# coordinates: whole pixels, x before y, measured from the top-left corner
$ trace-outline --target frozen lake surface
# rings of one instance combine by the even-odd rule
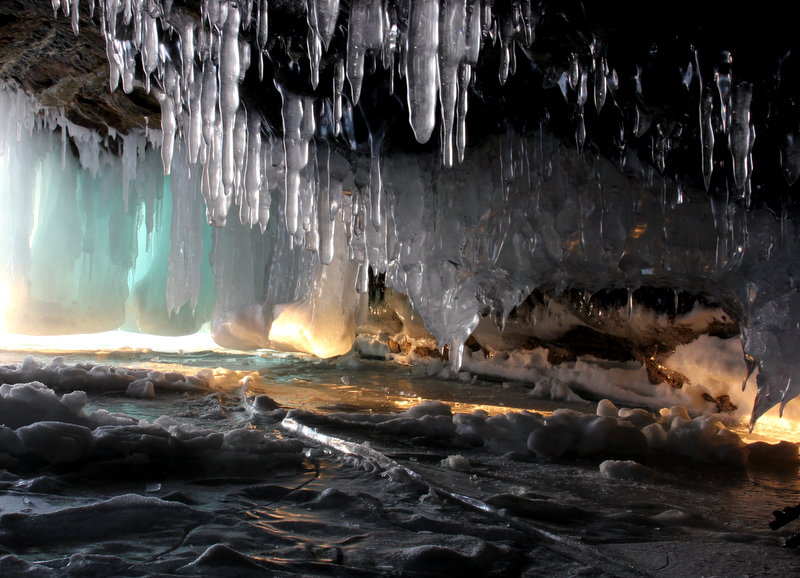
[[[0,574],[124,576],[373,575],[791,575],[800,571],[798,553],[779,547],[797,524],[773,533],[768,527],[772,510],[800,502],[797,466],[709,464],[670,455],[646,454],[635,457],[640,469],[625,468],[626,457],[592,454],[543,457],[527,450],[511,432],[527,419],[506,417],[528,409],[552,420],[552,411],[571,417],[595,414],[597,405],[537,400],[523,386],[475,380],[469,383],[432,379],[417,367],[345,357],[333,362],[289,354],[240,355],[211,352],[187,354],[127,351],[104,355],[67,353],[63,363],[138,368],[193,375],[197,370],[217,368],[211,389],[175,391],[156,388],[155,397],[137,399],[123,392],[91,389],[82,416],[100,410],[132,416],[131,425],[92,426],[92,445],[72,461],[18,455],[0,475]],[[479,441],[454,433],[452,414],[477,414],[480,424],[493,424],[492,434]],[[24,353],[1,353],[0,366],[20,367]],[[68,435],[64,424],[51,437],[54,444]],[[43,367],[53,355],[35,354],[33,360]],[[510,434],[499,435],[501,420]],[[401,412],[402,418],[380,416]]]

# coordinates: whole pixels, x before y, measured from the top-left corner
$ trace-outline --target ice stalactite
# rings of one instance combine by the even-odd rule
[[[437,51],[439,46],[439,3],[435,0],[421,0],[412,4],[409,16],[409,28],[406,43],[406,71],[409,121],[418,143],[426,143],[430,138],[435,125],[436,98],[438,83]]]
[[[442,156],[444,166],[449,167],[453,166],[454,150],[453,134],[457,101],[459,97],[459,69],[466,52],[466,9],[465,0],[458,2],[446,3],[440,14],[439,35],[440,40],[439,51],[439,78],[440,84],[439,91],[442,127]]]
[[[752,87],[746,83],[739,83],[735,88],[731,106],[731,125],[729,131],[729,148],[731,153],[733,168],[733,177],[734,183],[743,196],[748,195],[747,190],[749,186],[752,149],[753,129],[750,119],[750,107],[752,96]]]
[[[308,140],[309,136],[303,128],[304,108],[304,102],[302,98],[281,89],[283,101],[282,116],[283,121],[285,170],[285,204],[284,208],[287,231],[293,236],[298,233],[300,205],[301,174],[308,161]],[[309,116],[313,115],[313,111],[309,111]]]
[[[358,103],[364,74],[365,57],[368,50],[377,51],[383,46],[383,8],[380,0],[353,0],[350,7],[347,52],[347,77],[351,87],[353,103]]]
[[[234,143],[234,130],[237,112],[239,108],[239,77],[241,64],[240,59],[238,34],[240,22],[239,10],[229,8],[220,39],[219,70],[219,104],[223,130],[222,163],[222,181],[225,196],[232,195],[235,176]]]
[[[715,136],[712,122],[713,106],[713,97],[709,91],[705,90],[702,93],[700,105],[700,129],[699,133],[700,137],[702,173],[706,190],[708,190],[714,167],[713,151],[714,151]]]

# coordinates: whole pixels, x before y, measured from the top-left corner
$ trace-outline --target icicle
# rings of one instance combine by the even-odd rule
[[[330,264],[334,256],[334,232],[336,212],[331,211],[331,202],[330,147],[326,142],[317,147],[318,175],[319,188],[318,186],[317,228],[319,236],[319,260],[324,265]]]
[[[334,123],[333,130],[334,136],[338,136],[341,132],[342,108],[342,97],[345,74],[345,68],[343,60],[340,59],[336,61],[334,73],[333,85],[333,91],[334,95],[333,102],[333,115]]]
[[[104,25],[105,23],[107,38],[107,42],[116,40],[116,32],[117,14],[119,11],[119,0],[105,0]]]
[[[524,47],[528,48],[533,44],[535,36],[535,27],[538,22],[539,18],[538,14],[534,14],[533,11],[530,0],[527,0],[522,2],[520,7],[521,13],[524,43]]]
[[[396,6],[387,4],[384,13],[384,36],[383,45],[381,49],[382,62],[384,69],[389,70],[389,93],[394,95],[394,83],[396,54],[398,50],[398,43],[399,33],[398,20]]]
[[[130,189],[130,183],[136,179],[136,175],[137,163],[139,155],[139,144],[142,139],[139,133],[132,132],[122,136],[122,152],[121,157],[122,167],[123,207],[126,212],[130,207],[129,199]]]
[[[159,44],[157,28],[157,21],[145,12],[143,18],[143,40],[141,48],[142,61],[145,77],[145,89],[149,94],[150,88],[150,76],[156,69],[158,65],[158,58]]]
[[[465,63],[461,64],[459,76],[459,94],[457,108],[456,133],[456,145],[459,163],[463,162],[465,156],[467,135],[466,134],[466,118],[468,110],[468,88],[471,81],[472,65]]]
[[[465,62],[472,66],[477,65],[481,46],[481,4],[480,0],[467,0],[466,9],[465,49],[465,54],[464,58]]]
[[[248,126],[247,113],[245,107],[240,107],[236,115],[233,137],[234,170],[234,179],[235,203],[241,208],[245,207],[243,182],[244,180],[244,169],[247,151]]]
[[[796,133],[787,133],[784,138],[780,151],[780,157],[781,167],[786,181],[789,186],[792,186],[800,176],[800,139]]]
[[[691,83],[694,76],[694,70],[693,63],[689,62],[686,68],[681,70],[682,83],[688,91],[690,89]]]
[[[565,102],[569,102],[568,92],[569,74],[566,70],[560,76],[557,83],[561,92]]]
[[[331,40],[334,34],[339,12],[339,0],[308,0],[309,26],[313,27],[316,33],[320,38],[326,50],[329,46]]]
[[[79,35],[80,25],[79,27],[80,9],[79,4],[81,0],[64,0],[65,4],[70,1],[72,2],[71,15],[71,24],[73,32],[76,36]]]
[[[162,137],[161,154],[165,175],[169,175],[171,171],[171,166],[176,130],[176,123],[174,102],[170,93],[165,93],[161,100],[161,115]]]
[[[632,323],[634,312],[634,304],[633,291],[628,287],[627,310],[627,314],[628,324]]]
[[[259,115],[252,113],[249,122],[247,139],[248,145],[246,163],[245,187],[247,206],[254,212],[251,212],[251,219],[248,224],[252,225],[258,222],[259,201],[260,190],[262,183],[262,176],[263,164],[261,156],[262,141],[261,136],[261,119]]]
[[[190,171],[184,150],[179,141],[176,150],[173,175],[169,182],[172,195],[172,219],[170,239],[169,267],[166,284],[166,301],[167,309],[170,314],[178,311],[187,302],[193,310],[197,307],[201,285],[201,267],[203,251],[203,231],[202,222],[197,218],[196,203],[198,184],[197,177]]]
[[[203,84],[201,94],[202,126],[203,138],[209,152],[213,153],[214,149],[215,126],[217,119],[218,86],[217,79],[217,68],[209,59],[203,63]],[[212,158],[212,154],[207,155]]]
[[[577,94],[577,102],[578,106],[582,111],[588,98],[588,87],[587,72],[583,71],[580,76]]]
[[[723,70],[715,72],[714,78],[717,88],[720,104],[720,116],[722,133],[727,135],[730,128],[730,95],[732,84],[731,66],[732,56],[728,51],[723,51]]]
[[[713,160],[714,142],[715,138],[713,126],[713,97],[709,90],[704,90],[700,102],[700,125],[701,165],[705,188],[708,191],[714,166]]]
[[[61,169],[63,172],[66,168],[67,142],[68,138],[67,131],[66,127],[62,127],[61,130]]]
[[[250,66],[251,60],[251,48],[249,42],[243,41],[239,41],[240,55],[240,70],[238,78],[239,83],[243,82],[246,75],[246,73]]]
[[[417,141],[423,145],[429,140],[435,125],[436,94],[437,88],[438,17],[439,5],[438,0],[417,0],[411,4],[409,19],[409,27],[405,46],[407,54],[406,69],[409,121]]]
[[[133,24],[133,28],[131,41],[136,49],[139,50],[141,46],[143,37],[143,15],[146,11],[144,7],[144,0],[132,0],[137,3],[133,6],[130,0],[126,0],[126,5],[123,9],[123,23],[126,27],[130,27],[132,20]]]
[[[194,81],[194,68],[195,45],[194,21],[189,19],[182,27],[180,31],[182,64],[182,78],[184,91],[191,85]]]
[[[274,144],[271,138],[267,141],[262,143],[262,181],[259,192],[258,211],[257,220],[261,232],[264,233],[269,222],[271,206],[271,199],[270,186],[268,174],[272,167],[273,161],[273,152]]]
[[[285,175],[285,215],[287,231],[293,236],[298,232],[300,203],[299,199],[300,191],[301,172],[305,167],[308,161],[308,141],[304,139],[303,122],[304,118],[303,101],[300,97],[285,90],[276,82],[276,86],[281,94],[283,103],[282,110]]]
[[[358,263],[358,269],[356,279],[356,292],[361,295],[366,294],[369,289],[369,264],[364,261]]]
[[[380,228],[383,222],[382,207],[382,201],[383,189],[380,165],[380,142],[370,134],[370,179],[369,184],[371,208],[371,217],[372,223],[376,229]]]
[[[580,111],[577,115],[576,123],[575,134],[576,145],[579,151],[583,151],[584,143],[585,145],[586,134],[585,121],[583,111]]]
[[[309,26],[307,37],[307,51],[310,65],[311,83],[312,87],[316,89],[319,82],[319,68],[322,55],[322,43],[318,34]]]
[[[509,14],[500,19],[500,66],[498,74],[500,85],[503,86],[506,82],[510,72],[512,72],[512,62],[514,57],[515,41],[514,39],[515,33],[513,22]]]
[[[164,91],[162,96],[160,96],[161,112],[162,148],[161,155],[165,174],[169,175],[171,171],[172,158],[177,129],[177,117],[180,111],[177,105],[179,105],[178,74],[170,62],[166,69],[164,79]]]
[[[737,188],[742,193],[750,176],[749,154],[751,149],[750,138],[751,134],[750,105],[752,97],[752,87],[749,83],[739,82],[733,93],[731,112],[731,124],[727,142],[731,153],[734,182]]]
[[[299,235],[299,240],[307,251],[317,253],[319,252],[319,243],[317,205],[319,182],[316,142],[312,140],[309,144],[309,161],[306,166],[301,177],[303,184],[300,197],[301,216],[303,235]]]
[[[222,180],[226,196],[231,193],[235,176],[234,145],[234,130],[237,112],[239,108],[239,88],[238,83],[240,68],[240,59],[238,35],[240,23],[239,10],[228,10],[228,15],[224,25],[220,46],[219,86],[220,98],[220,111],[223,125]]]
[[[203,139],[202,88],[202,74],[199,69],[193,74],[194,80],[189,86],[189,108],[190,120],[188,134],[188,157],[191,165],[197,162]],[[195,67],[194,62],[191,67]]]
[[[133,91],[136,67],[135,57],[133,49],[128,43],[121,43],[121,58],[122,62],[121,71],[121,75],[123,91],[125,94],[129,94]]]
[[[300,148],[302,160],[296,165],[301,176],[299,192],[299,216],[303,231],[308,232],[315,226],[316,219],[314,215],[314,199],[316,194],[314,174],[316,162],[311,163],[312,151],[316,156],[316,146],[311,141],[316,130],[315,102],[313,97],[302,97],[302,119],[300,125]],[[309,250],[316,251],[318,242],[313,236],[306,241],[312,241],[313,247],[309,245]],[[303,242],[303,236],[297,235],[298,242]]]
[[[357,104],[360,96],[361,86],[363,80],[365,55],[367,50],[380,50],[383,40],[383,19],[382,4],[380,0],[352,0],[349,13],[347,43],[347,77],[351,87],[353,104]]]
[[[569,86],[574,90],[576,89],[580,78],[580,65],[578,56],[576,53],[572,53],[570,63],[570,67],[568,73],[568,78]]]
[[[347,78],[350,84],[353,103],[358,104],[363,76],[363,71],[366,48],[364,40],[366,24],[366,13],[368,0],[354,0],[351,2],[348,22],[347,45]]]
[[[242,30],[246,31],[249,30],[250,25],[252,17],[253,6],[254,0],[239,0],[239,6],[241,25]]]
[[[223,187],[222,178],[222,163],[224,140],[224,130],[221,117],[217,117],[214,128],[212,161],[208,163],[209,168],[208,175],[209,187],[213,219],[212,224],[215,226],[225,226],[227,219],[227,215],[233,195],[227,194]]]
[[[57,16],[57,12],[61,5],[61,0],[51,0],[51,2],[54,14],[54,18],[58,17]]]
[[[440,42],[439,47],[439,92],[442,122],[442,162],[445,167],[452,167],[454,152],[453,133],[455,110],[459,92],[459,66],[465,55],[466,49],[465,29],[466,25],[466,9],[465,0],[457,0],[444,4],[440,14],[439,31]]]
[[[605,104],[607,92],[607,83],[606,79],[607,69],[607,65],[605,59],[599,56],[595,64],[594,87],[594,99],[595,107],[598,113],[600,112]]]
[[[258,0],[258,15],[257,22],[256,41],[260,53],[265,51],[266,49],[268,38],[268,0]]]

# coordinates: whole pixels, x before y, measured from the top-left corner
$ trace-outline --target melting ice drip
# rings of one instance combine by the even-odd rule
[[[697,60],[682,72],[685,86],[698,85],[702,172],[707,188],[714,169],[715,139],[726,137],[736,194],[729,200],[698,194],[643,167],[644,185],[632,185],[603,160],[575,159],[546,133],[498,138],[470,152],[467,147],[466,118],[473,71],[482,50],[499,49],[499,81],[502,85],[515,70],[517,49],[531,46],[539,16],[529,2],[514,2],[502,10],[480,0],[392,2],[354,0],[348,5],[346,54],[335,61],[331,97],[300,96],[276,82],[282,101],[283,137],[274,136],[258,113],[242,104],[238,89],[252,61],[262,70],[268,44],[268,1],[202,0],[199,17],[156,0],[90,2],[91,12],[98,6],[110,66],[110,88],[131,92],[138,81],[158,97],[162,109],[161,158],[172,194],[173,229],[166,296],[168,312],[199,301],[197,250],[202,224],[187,216],[201,193],[210,224],[225,225],[233,207],[241,224],[267,232],[267,246],[243,228],[215,235],[214,261],[217,293],[215,321],[222,343],[262,345],[277,304],[294,301],[293,311],[312,326],[340,318],[350,329],[359,298],[340,304],[352,281],[363,294],[369,268],[387,272],[387,285],[408,295],[439,343],[450,345],[452,363],[458,367],[462,345],[488,307],[499,322],[535,287],[552,282],[559,288],[577,284],[588,289],[679,279],[688,286],[726,292],[744,305],[745,351],[759,361],[759,396],[754,417],[800,393],[796,357],[789,345],[797,337],[798,301],[792,280],[797,261],[791,250],[798,234],[791,219],[748,211],[755,130],[750,114],[752,86],[733,82],[729,66],[720,66],[711,83],[702,81]],[[365,55],[371,52],[395,76],[405,78],[409,122],[419,143],[430,140],[440,112],[441,163],[410,155],[380,155],[380,134],[371,134],[369,156],[345,158],[325,142],[325,135],[347,133],[364,78]],[[598,111],[612,102],[620,79],[594,40],[555,80],[573,108],[577,148],[585,145],[584,107],[590,100]],[[320,63],[343,16],[338,0],[309,0],[306,4],[311,85],[318,87]],[[679,135],[654,122],[643,107],[635,108],[634,135],[653,134],[653,166],[661,172]],[[125,193],[139,163],[147,163],[143,135],[125,135],[121,154]],[[789,134],[781,159],[788,182],[800,175],[800,160]],[[54,9],[70,16],[78,33],[80,2],[52,0]],[[441,172],[467,156],[471,162],[456,171]],[[81,153],[81,164],[97,168],[98,161]],[[268,264],[255,273],[251,260]],[[346,347],[346,338],[325,353]],[[278,212],[282,226],[269,217]],[[99,139],[91,147],[99,157]],[[344,92],[347,77],[352,97]]]

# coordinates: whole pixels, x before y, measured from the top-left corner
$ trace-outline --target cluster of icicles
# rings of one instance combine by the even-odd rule
[[[252,63],[257,61],[261,77],[269,39],[268,0],[200,0],[200,20],[185,10],[173,9],[171,0],[88,0],[91,16],[98,6],[110,69],[110,88],[132,92],[136,81],[137,57],[145,78],[137,79],[160,99],[162,114],[162,155],[165,172],[169,175],[176,138],[184,141],[190,164],[203,171],[202,186],[210,223],[223,226],[232,205],[238,206],[240,222],[265,229],[271,199],[261,191],[268,156],[263,154],[265,126],[258,112],[246,110],[239,97],[239,86]],[[416,1],[352,0],[347,16],[347,53],[334,62],[331,99],[300,97],[278,86],[283,99],[286,205],[286,227],[299,243],[313,218],[303,212],[302,190],[310,140],[325,134],[339,135],[361,93],[367,54],[372,54],[388,71],[392,91],[395,75],[405,79],[409,122],[419,143],[428,142],[435,128],[439,109],[442,164],[447,168],[464,159],[469,91],[482,48],[499,49],[499,84],[516,71],[517,46],[524,50],[532,45],[541,15],[530,0],[512,3],[509,10],[496,9],[492,0]],[[703,84],[697,51],[681,73],[686,90],[697,97],[702,176],[708,190],[715,164],[715,140],[727,139],[734,188],[742,201],[749,205],[755,128],[750,116],[752,84],[732,81],[732,56],[727,52],[715,68],[713,81]],[[584,108],[590,98],[598,114],[609,101],[621,113],[619,144],[621,159],[625,158],[627,124],[632,138],[651,137],[652,163],[664,174],[668,155],[685,128],[679,123],[668,126],[653,119],[644,103],[640,72],[632,79],[636,102],[629,119],[614,96],[621,84],[616,71],[607,64],[603,43],[593,38],[582,54],[575,53],[556,81],[572,110],[576,145],[582,150],[587,136]],[[340,19],[340,0],[306,0],[307,44],[311,86],[318,89],[321,58],[330,45]],[[790,185],[800,176],[800,140],[788,133],[781,151],[781,163]],[[71,18],[74,32],[79,33],[80,0],[51,0],[53,9]],[[370,192],[374,209],[380,207],[379,159],[373,158]],[[371,156],[377,157],[380,143],[370,138]],[[344,95],[346,78],[351,90],[350,99]],[[373,221],[380,223],[380,214],[373,213]]]
[[[724,52],[721,64],[715,67],[713,82],[704,84],[700,69],[699,51],[693,50],[693,60],[680,70],[683,85],[690,95],[696,94],[698,107],[697,115],[701,154],[701,167],[705,188],[709,189],[715,166],[715,138],[726,138],[731,161],[733,188],[744,203],[749,206],[751,192],[752,154],[755,137],[755,127],[751,118],[752,84],[745,81],[734,83],[732,76],[732,55],[728,52]],[[588,46],[588,57],[573,53],[568,70],[563,71],[557,82],[566,102],[572,107],[575,127],[575,143],[582,150],[586,141],[585,108],[590,92],[598,115],[606,104],[609,94],[614,95],[620,87],[620,80],[615,69],[609,67],[599,44],[594,41]],[[680,123],[669,124],[655,121],[646,106],[642,88],[641,69],[639,67],[633,79],[634,104],[629,124],[631,137],[637,138],[650,137],[651,162],[661,173],[665,173],[669,153],[681,137],[685,127]],[[794,152],[794,137],[790,134],[786,139],[782,152],[781,161],[787,182],[791,185],[800,174],[800,155]],[[628,137],[625,133],[626,117],[616,99],[611,99],[620,116],[620,134],[615,141],[624,164]],[[717,164],[724,162],[718,158]]]
[[[190,164],[202,173],[202,190],[211,224],[224,225],[231,206],[238,206],[240,222],[264,229],[269,218],[270,199],[263,186],[269,155],[264,153],[266,128],[259,113],[247,110],[239,98],[239,86],[252,62],[257,61],[262,77],[268,38],[268,0],[200,0],[201,19],[172,7],[172,2],[159,0],[88,0],[91,16],[98,7],[110,70],[110,88],[131,92],[138,80],[160,100],[162,115],[162,156],[165,174],[171,171],[176,139],[183,141]],[[283,99],[283,145],[285,157],[286,227],[295,240],[308,244],[304,237],[314,219],[307,211],[314,201],[301,199],[308,187],[309,142],[319,133],[339,135],[360,95],[367,53],[372,53],[395,77],[395,72],[406,79],[409,122],[419,143],[428,142],[435,128],[437,105],[441,115],[442,163],[452,167],[455,157],[464,160],[468,92],[482,44],[488,39],[500,47],[500,82],[515,70],[515,44],[529,46],[538,17],[528,1],[514,4],[514,10],[495,16],[491,3],[478,0],[391,2],[376,0],[353,0],[349,5],[346,57],[335,62],[331,100],[297,96],[278,86]],[[307,0],[308,46],[312,85],[317,89],[321,57],[333,38],[340,12],[340,0]],[[378,142],[371,142],[372,157],[370,197],[373,209],[381,209]],[[54,10],[72,18],[73,31],[79,32],[80,0],[51,0]],[[343,95],[346,77],[351,88],[351,99]],[[373,212],[372,221],[378,224],[381,218],[379,210]],[[144,78],[136,79],[137,68],[144,72]],[[331,204],[331,219],[337,208]]]

